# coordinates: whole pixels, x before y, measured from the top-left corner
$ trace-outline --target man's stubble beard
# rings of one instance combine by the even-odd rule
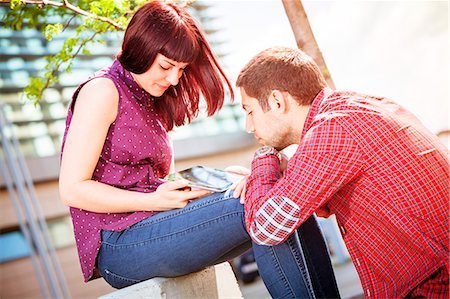
[[[274,134],[270,140],[266,141],[267,145],[274,147],[276,150],[280,151],[289,146],[298,143],[298,141],[293,134],[292,130],[284,126],[280,126],[274,130]]]

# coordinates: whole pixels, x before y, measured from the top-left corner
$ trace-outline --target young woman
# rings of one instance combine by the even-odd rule
[[[85,281],[102,276],[112,287],[121,288],[156,276],[173,277],[189,273],[236,257],[253,246],[245,227],[243,207],[231,192],[211,194],[202,190],[181,191],[188,185],[186,181],[166,182],[160,180],[174,170],[172,150],[168,133],[173,127],[190,121],[197,115],[200,95],[204,96],[210,116],[223,106],[226,85],[233,97],[231,85],[213,55],[203,34],[191,16],[182,7],[153,0],[139,9],[133,17],[125,33],[121,52],[112,66],[97,73],[79,86],[74,95],[69,110],[63,148],[60,177],[60,193],[62,201],[70,207],[81,266]],[[314,297],[313,287],[320,289],[330,286],[337,293],[333,274],[320,233],[315,226],[306,234],[318,240],[320,256],[327,264],[318,259],[317,267],[328,271],[327,276],[310,279],[310,255],[303,252],[298,238],[275,247],[253,245],[260,271],[273,297]]]

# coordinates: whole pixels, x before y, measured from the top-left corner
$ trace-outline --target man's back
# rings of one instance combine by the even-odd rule
[[[274,47],[265,50],[254,56],[240,72],[236,84],[240,88],[243,107],[247,113],[246,129],[254,134],[265,147],[258,149],[252,162],[252,172],[247,182],[245,207],[246,227],[255,243],[267,245],[283,244],[313,213],[323,216],[334,213],[358,273],[367,298],[402,298],[406,297],[449,298],[449,250],[448,246],[449,216],[449,151],[413,115],[395,103],[386,99],[348,92],[334,91],[328,88],[321,70],[309,56],[299,49]],[[298,142],[299,147],[283,170],[276,150]]]
[[[375,285],[367,286],[366,296],[374,295],[381,296],[386,295],[407,296],[395,290],[404,290],[424,279],[423,273],[430,275],[448,262],[448,242],[449,162],[448,151],[438,138],[431,133],[410,113],[397,104],[387,99],[377,98],[348,92],[332,92],[323,99],[308,127],[314,130],[326,130],[330,123],[340,126],[344,132],[345,137],[353,141],[359,154],[360,172],[328,201],[327,206],[331,213],[335,213],[343,235],[359,273],[368,277],[361,277],[364,286],[364,281],[371,281]],[[307,133],[302,141],[311,142]],[[343,136],[334,136],[337,140]]]

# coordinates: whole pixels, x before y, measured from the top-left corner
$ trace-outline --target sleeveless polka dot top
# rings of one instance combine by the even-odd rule
[[[80,85],[73,95],[66,122],[66,129],[63,140],[63,150],[68,129],[72,118],[74,105],[78,94],[82,86],[94,78],[103,77],[113,81],[118,91],[119,97],[118,115],[110,127],[98,162],[95,169],[92,179],[118,188],[140,192],[153,192],[162,182],[157,178],[163,178],[168,174],[172,155],[172,150],[168,135],[157,114],[153,109],[153,100],[150,94],[138,86],[128,71],[124,69],[119,62],[115,61],[110,68],[103,69]],[[120,231],[156,213],[154,212],[115,213],[95,213],[76,208],[70,208],[78,252],[85,281],[100,277],[96,267],[96,259],[101,243],[101,230],[109,230]]]

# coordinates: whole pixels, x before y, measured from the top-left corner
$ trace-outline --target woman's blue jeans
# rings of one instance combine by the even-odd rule
[[[102,231],[102,243],[98,257],[98,267],[104,279],[114,288],[122,288],[155,277],[175,277],[196,271],[231,259],[243,253],[251,247],[253,248],[259,272],[271,296],[275,298],[338,298],[339,294],[327,249],[316,220],[313,216],[282,244],[275,246],[264,246],[253,244],[245,228],[244,210],[238,199],[233,198],[230,191],[225,193],[216,193],[188,204],[185,208],[163,212],[145,219],[121,232]]]

